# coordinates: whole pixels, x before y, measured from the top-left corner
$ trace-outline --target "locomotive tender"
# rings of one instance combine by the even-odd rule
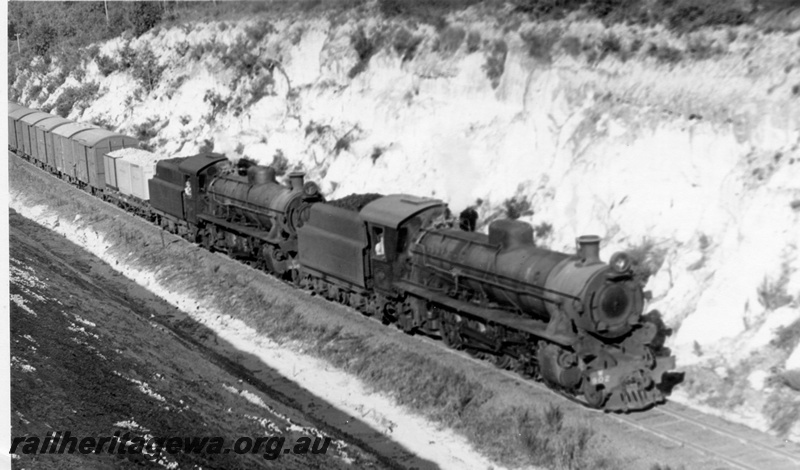
[[[305,182],[303,173],[291,173],[287,185],[277,182],[272,168],[252,165],[243,175],[222,155],[212,153],[164,159],[124,149],[135,146],[136,140],[100,129],[56,120],[9,102],[9,149],[50,172],[211,250],[219,250],[316,293],[397,326],[404,331],[438,337],[451,348],[463,349],[498,365],[543,381],[554,389],[592,407],[612,411],[640,410],[665,400],[660,385],[665,374],[676,366],[674,357],[657,357],[652,347],[657,327],[643,319],[644,298],[640,281],[634,277],[629,256],[615,253],[607,264],[599,260],[599,236],[579,236],[575,255],[535,247],[532,226],[512,219],[491,222],[487,235],[460,230],[442,201],[401,194],[370,197],[355,207],[325,201],[315,182]],[[58,152],[70,151],[72,166],[55,163]]]

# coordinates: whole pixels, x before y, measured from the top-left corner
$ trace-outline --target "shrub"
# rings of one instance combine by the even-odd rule
[[[33,101],[36,101],[39,97],[40,94],[43,89],[42,85],[38,83],[31,85],[28,91],[28,98]]]
[[[385,151],[385,148],[379,147],[380,146],[375,146],[370,156],[371,159],[374,166],[377,161],[382,155]]]
[[[134,61],[132,65],[131,75],[148,91],[153,91],[157,85],[166,66],[159,65],[157,58],[148,45],[137,53]]]
[[[277,149],[270,166],[275,172],[276,177],[280,177],[287,173],[289,167],[289,163],[287,158],[281,149]]]
[[[95,60],[98,67],[100,73],[105,77],[109,76],[112,73],[119,69],[119,64],[112,58],[105,55],[98,55]]]
[[[189,50],[191,49],[191,44],[187,41],[181,41],[176,44],[174,48],[176,52],[180,57],[184,57]]]
[[[572,36],[568,36],[563,38],[560,42],[560,46],[562,50],[572,57],[576,57],[580,54],[581,50],[581,41],[578,37]]]
[[[248,102],[249,105],[257,102],[265,96],[272,96],[276,95],[274,90],[275,80],[271,74],[266,74],[253,81],[251,85],[251,96]]]
[[[800,319],[799,319],[790,324],[782,327],[777,330],[775,338],[770,343],[777,348],[791,353],[800,343]]]
[[[646,283],[650,276],[654,275],[663,265],[666,258],[666,249],[657,246],[655,242],[650,238],[646,238],[637,246],[629,247],[626,251],[631,259],[633,272],[635,278],[639,279],[642,283]]]
[[[587,0],[514,0],[513,3],[517,11],[528,14],[539,19],[559,19],[569,12],[579,9]]]
[[[628,57],[624,50],[619,37],[612,33],[607,33],[601,38],[599,46],[600,50],[600,55],[598,60],[601,60],[610,55],[617,55],[622,61],[626,61]]]
[[[352,128],[340,138],[338,139],[334,146],[334,152],[337,156],[341,151],[348,151],[352,142],[355,138],[354,131],[357,131],[359,129],[358,124]]]
[[[759,303],[769,310],[775,310],[783,306],[787,305],[793,301],[793,297],[787,293],[787,287],[790,281],[791,269],[788,263],[783,263],[781,273],[778,279],[773,281],[765,277],[757,290]]]
[[[548,63],[552,61],[552,51],[561,33],[557,30],[552,30],[542,33],[534,31],[529,31],[520,33],[520,37],[526,45],[530,56]]]
[[[147,142],[158,135],[158,129],[155,128],[158,123],[158,118],[151,118],[144,122],[134,126],[132,130],[133,136],[141,142]]]
[[[493,42],[492,49],[490,50],[483,68],[491,82],[492,88],[497,88],[501,77],[504,72],[505,61],[508,53],[508,48],[504,40],[498,40]]]
[[[159,2],[147,1],[132,2],[132,13],[128,18],[133,27],[133,32],[134,36],[138,37],[154,27],[161,19],[162,15],[162,8]]]
[[[393,46],[395,51],[401,58],[403,62],[405,62],[413,59],[415,52],[422,41],[421,37],[411,34],[407,29],[403,28],[398,31],[394,38]]]
[[[352,79],[365,70],[372,56],[379,51],[383,40],[382,36],[378,33],[368,37],[362,26],[351,36],[350,41],[358,56],[358,63],[348,72],[348,77]]]
[[[203,143],[198,150],[198,153],[208,153],[213,152],[214,146],[214,140],[211,138],[206,138],[208,139],[204,139]]]
[[[434,45],[433,50],[439,52],[439,51],[451,54],[457,51],[460,47],[467,35],[465,29],[458,27],[448,27],[441,31]]]
[[[552,234],[553,230],[553,225],[548,222],[543,222],[534,227],[534,234],[536,239],[543,239],[548,237]]]
[[[749,21],[748,15],[743,10],[726,2],[719,2],[715,0],[676,0],[663,14],[663,19],[670,28],[683,31],[691,31],[701,27],[712,26],[730,25],[734,26],[743,24]]]
[[[503,204],[506,215],[509,219],[515,220],[523,216],[532,215],[531,205],[530,201],[519,196],[515,196],[505,200]]]
[[[210,115],[212,121],[217,114],[221,111],[226,107],[228,103],[228,99],[224,98],[219,94],[212,90],[208,90],[204,96],[203,101],[211,105],[211,110]]]
[[[261,20],[255,24],[245,28],[245,35],[251,40],[256,43],[260,42],[267,34],[271,34],[277,31],[272,24],[265,20]]]
[[[661,63],[674,64],[680,61],[683,57],[683,52],[680,50],[667,45],[660,47],[652,43],[650,43],[647,50],[647,55],[654,58]]]
[[[79,87],[70,87],[63,90],[56,101],[55,105],[56,113],[62,117],[67,117],[76,106],[83,105],[95,99],[100,86],[96,82],[91,82]]]
[[[481,37],[478,32],[473,31],[468,34],[467,39],[467,52],[471,54],[478,51],[480,47]]]

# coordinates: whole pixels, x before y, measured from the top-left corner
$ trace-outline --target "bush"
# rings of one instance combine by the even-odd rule
[[[38,84],[31,85],[28,91],[28,99],[32,101],[36,101],[39,97],[43,88],[40,84],[36,83]]]
[[[478,32],[472,31],[467,37],[467,52],[471,54],[472,53],[477,52],[480,48],[481,37]]]
[[[523,216],[532,215],[531,205],[530,201],[519,196],[515,196],[512,198],[506,199],[503,204],[506,215],[509,219],[515,220]]]
[[[441,51],[450,54],[456,52],[460,47],[467,35],[465,29],[458,27],[449,27],[441,31],[434,45],[433,50],[437,52]]]
[[[147,142],[158,135],[158,129],[155,128],[158,123],[158,118],[152,118],[142,123],[134,126],[132,130],[133,136],[141,142]]]
[[[504,72],[505,61],[508,53],[508,48],[504,40],[498,40],[493,42],[491,51],[490,50],[483,68],[491,82],[492,88],[497,88],[501,77]]]
[[[765,277],[757,290],[759,303],[769,310],[775,310],[789,304],[794,300],[792,296],[788,294],[787,287],[790,281],[791,269],[787,263],[783,263],[781,274],[778,279],[773,281]]]
[[[287,173],[289,167],[289,163],[287,158],[281,149],[277,149],[270,166],[275,172],[276,177],[280,177]]]
[[[413,59],[415,52],[422,41],[421,37],[414,35],[404,28],[395,35],[393,45],[396,52],[401,58],[403,63]]]
[[[683,31],[691,31],[703,27],[729,25],[734,26],[743,24],[749,21],[749,15],[741,9],[726,2],[719,2],[715,0],[676,0],[663,14],[663,20],[672,29]]]
[[[55,105],[56,113],[60,116],[66,118],[76,106],[95,100],[99,87],[97,83],[92,82],[79,87],[70,87],[63,90],[56,101]]]
[[[644,283],[662,267],[666,257],[666,249],[656,246],[656,244],[652,239],[646,238],[637,246],[629,247],[626,251],[631,258],[632,268],[635,277]]]
[[[661,63],[674,64],[680,61],[683,57],[683,52],[680,50],[667,45],[660,47],[652,43],[650,43],[647,50],[647,55],[654,58]]]
[[[548,237],[552,234],[553,230],[553,225],[548,222],[543,222],[534,227],[534,234],[536,239],[543,239]]]
[[[135,58],[131,66],[131,76],[135,79],[148,91],[153,91],[157,85],[166,66],[159,65],[157,58],[148,45],[135,55]]]
[[[162,9],[160,2],[146,1],[138,1],[132,3],[132,14],[128,17],[133,27],[133,32],[134,36],[138,37],[154,27],[161,19],[162,15]]]
[[[775,338],[771,342],[772,345],[779,349],[781,349],[790,353],[795,350],[800,342],[800,319],[788,325],[782,327],[777,330]]]
[[[255,43],[260,42],[267,34],[271,34],[277,31],[272,24],[267,21],[262,20],[255,24],[247,27],[245,30],[245,35],[251,40]]]
[[[557,30],[552,30],[547,32],[541,33],[535,31],[531,31],[520,33],[521,38],[528,48],[528,54],[532,57],[548,63],[552,61],[552,51],[560,36],[561,32]]]
[[[348,77],[352,79],[365,70],[372,56],[379,51],[383,40],[382,36],[378,33],[368,37],[362,26],[351,36],[350,41],[358,56],[358,62],[348,73]]]
[[[99,71],[104,77],[108,76],[119,69],[119,64],[112,58],[105,55],[100,55],[96,57],[95,61],[98,67]]]
[[[204,96],[203,101],[211,105],[211,112],[210,114],[212,119],[221,111],[227,106],[229,100],[225,98],[221,95],[217,93],[212,90],[207,90]]]

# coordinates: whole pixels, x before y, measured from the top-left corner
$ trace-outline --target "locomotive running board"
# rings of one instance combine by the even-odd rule
[[[241,226],[237,225],[216,217],[201,213],[197,215],[197,218],[221,226],[238,233],[249,236],[272,243],[275,242],[268,237],[269,232]]]
[[[426,299],[432,302],[443,305],[472,316],[477,317],[492,323],[499,324],[518,331],[523,331],[564,346],[569,346],[575,343],[577,339],[547,331],[547,323],[537,320],[523,318],[518,315],[501,310],[482,307],[449,297],[443,294],[432,292],[425,288],[405,281],[401,281],[394,284],[396,288],[420,298]]]

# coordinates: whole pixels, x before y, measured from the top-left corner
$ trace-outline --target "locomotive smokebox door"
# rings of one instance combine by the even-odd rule
[[[372,267],[373,281],[376,289],[387,293],[392,290],[393,277],[391,264],[396,257],[396,230],[386,227],[369,224],[370,242],[370,256]]]

